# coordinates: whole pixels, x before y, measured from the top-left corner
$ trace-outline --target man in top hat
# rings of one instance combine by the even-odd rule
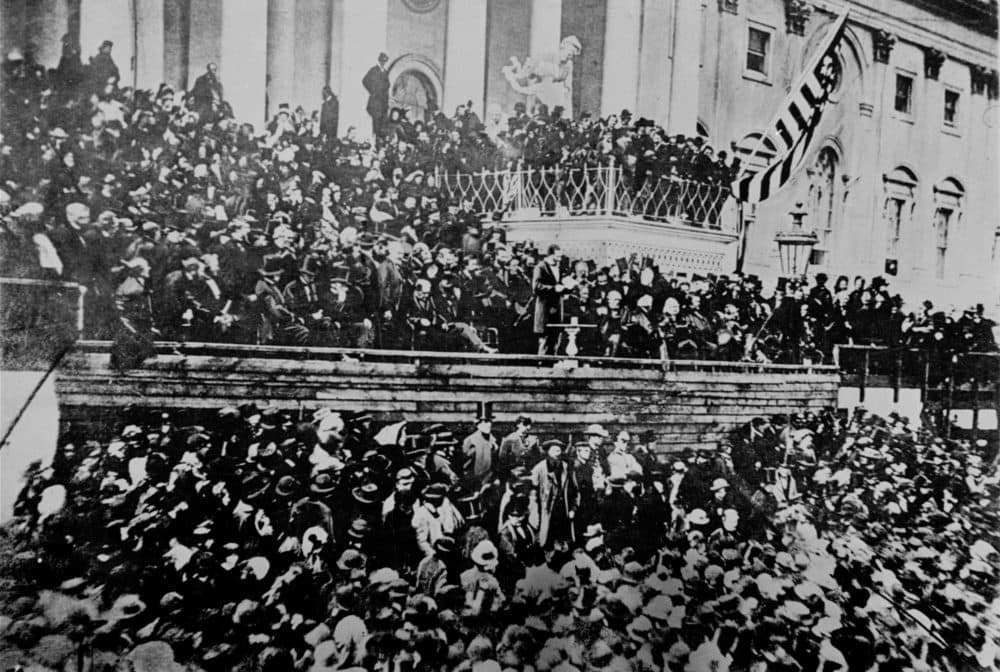
[[[320,334],[330,329],[331,321],[329,317],[325,315],[318,287],[315,281],[321,261],[319,257],[314,255],[305,256],[298,272],[297,278],[286,284],[282,293],[286,307],[307,325],[314,339],[320,338]]]
[[[494,463],[498,448],[496,440],[492,435],[492,417],[488,412],[477,418],[476,430],[465,439],[462,444],[463,466],[463,475],[466,481],[478,488],[492,482],[494,474]]]
[[[286,305],[284,296],[277,285],[284,270],[281,258],[277,255],[268,255],[264,260],[263,266],[258,269],[259,279],[255,288],[255,292],[261,324],[262,339],[265,344],[270,342],[304,344],[309,340],[309,331],[301,321]]]
[[[362,84],[369,95],[366,109],[372,120],[372,126],[373,138],[377,139],[381,137],[385,121],[388,115],[390,86],[387,69],[389,58],[387,54],[383,52],[378,55],[377,62],[366,74],[362,80]]]
[[[321,303],[324,315],[330,320],[330,328],[333,345],[340,347],[363,348],[371,347],[374,342],[373,324],[366,312],[363,294],[356,284],[351,282],[352,269],[345,265],[338,265],[331,269],[328,288],[322,296]]]

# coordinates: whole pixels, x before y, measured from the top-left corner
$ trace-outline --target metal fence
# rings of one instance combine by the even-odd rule
[[[554,216],[611,215],[732,232],[737,231],[738,223],[735,217],[724,217],[724,207],[731,194],[728,186],[671,177],[648,177],[637,188],[634,176],[612,162],[608,166],[535,168],[520,167],[476,173],[438,173],[438,181],[452,198],[470,200],[476,212],[488,214],[501,209],[517,216]]]

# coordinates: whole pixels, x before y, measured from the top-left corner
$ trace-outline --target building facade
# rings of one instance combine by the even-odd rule
[[[581,45],[568,83],[573,111],[606,115],[627,109],[656,121],[672,133],[701,134],[719,148],[739,154],[751,165],[763,165],[774,148],[760,136],[808,59],[843,8],[851,12],[841,52],[839,85],[809,154],[795,178],[769,201],[745,209],[745,271],[773,279],[779,268],[775,234],[790,223],[789,211],[801,203],[818,238],[811,269],[835,275],[886,275],[905,298],[930,298],[938,304],[983,302],[995,308],[1000,304],[1000,232],[998,214],[996,15],[995,0],[399,0],[1,0],[1,53],[33,41],[39,62],[55,67],[64,33],[79,37],[85,60],[104,38],[114,40],[114,55],[127,84],[150,89],[164,81],[179,89],[188,87],[214,61],[237,117],[260,125],[284,103],[318,109],[322,87],[329,84],[340,98],[341,128],[370,129],[361,80],[381,50],[389,54],[393,104],[407,107],[413,117],[438,108],[448,113],[467,100],[480,115],[498,108],[507,114],[517,101],[532,102],[513,88],[502,71],[512,60],[555,52],[562,38],[575,35]]]

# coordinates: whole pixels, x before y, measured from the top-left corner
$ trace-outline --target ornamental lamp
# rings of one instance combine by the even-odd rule
[[[791,278],[804,277],[808,268],[813,247],[819,242],[815,232],[803,230],[803,220],[808,212],[803,209],[803,205],[800,201],[790,213],[792,220],[792,228],[776,233],[775,240],[778,247],[781,272],[782,277]]]

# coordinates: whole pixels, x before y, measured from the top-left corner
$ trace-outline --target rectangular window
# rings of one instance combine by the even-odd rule
[[[889,232],[889,237],[887,251],[887,255],[891,258],[897,258],[900,239],[901,235],[902,217],[904,201],[898,198],[890,198],[886,205],[887,217]]]
[[[936,278],[940,280],[945,277],[945,264],[948,245],[948,238],[950,219],[953,213],[952,210],[944,208],[938,208],[935,214],[936,253]]]
[[[944,95],[944,125],[951,127],[955,127],[957,123],[958,108],[960,95],[957,91],[949,90],[945,90]]]
[[[758,28],[750,27],[748,41],[746,66],[747,70],[759,73],[763,75],[768,75],[767,65],[769,44],[771,35],[767,32]]]
[[[897,74],[896,80],[895,104],[894,108],[896,112],[910,115],[912,111],[913,77]]]

